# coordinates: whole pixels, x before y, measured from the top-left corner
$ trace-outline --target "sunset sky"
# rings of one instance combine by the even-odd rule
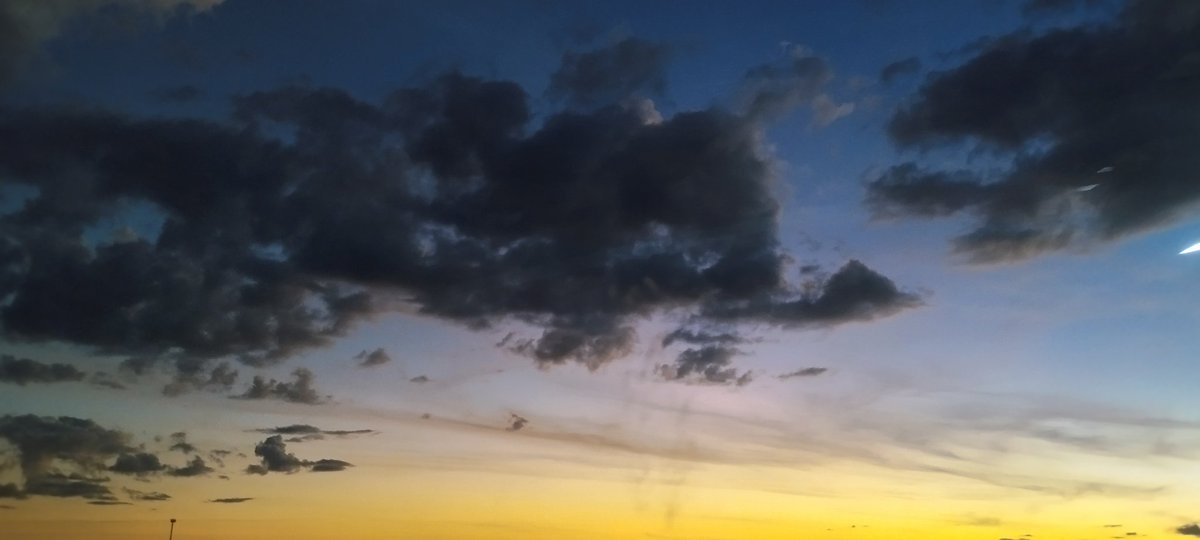
[[[0,3],[0,538],[132,540],[173,537],[180,540],[337,539],[487,540],[1076,539],[1200,537],[1200,309],[1200,254],[1178,255],[1200,239],[1200,4],[1184,0],[662,1],[7,0]]]

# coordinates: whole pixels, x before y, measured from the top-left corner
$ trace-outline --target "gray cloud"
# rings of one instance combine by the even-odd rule
[[[6,416],[0,417],[0,436],[17,449],[19,466],[26,482],[26,491],[30,483],[52,474],[52,464],[56,461],[68,463],[84,471],[99,471],[105,468],[104,463],[107,459],[131,450],[128,445],[129,436],[121,432],[104,428],[89,420],[71,417],[40,417],[32,415]]]
[[[174,451],[178,451],[186,454],[189,453],[194,453],[198,450],[196,447],[188,442],[186,433],[181,431],[182,432],[175,432],[170,435],[170,443],[169,450]]]
[[[324,439],[326,435],[338,437],[347,437],[361,435],[369,435],[379,433],[375,430],[369,429],[343,430],[325,430],[314,426],[301,424],[268,428],[261,428],[252,431],[260,433],[283,435],[293,435],[283,442],[305,442]]]
[[[0,484],[0,499],[22,499],[26,498],[26,495],[22,488],[16,484],[12,483],[7,483],[5,484]]]
[[[833,78],[833,72],[827,61],[802,47],[792,47],[786,58],[779,62],[761,65],[748,70],[743,79],[739,97],[747,117],[757,119],[769,119],[778,117],[822,95],[825,87]]]
[[[161,88],[151,93],[152,97],[168,102],[177,103],[186,103],[195,101],[202,97],[204,93],[198,86],[190,84],[182,85]]]
[[[710,332],[703,330],[695,330],[684,328],[679,328],[669,333],[662,339],[661,344],[664,347],[670,346],[677,341],[694,345],[733,345],[746,343],[748,340],[735,332]]]
[[[248,466],[246,470],[248,474],[266,475],[270,472],[295,473],[305,469],[315,472],[331,472],[342,471],[354,465],[344,461],[333,459],[322,459],[314,461],[303,460],[288,452],[286,443],[281,435],[273,435],[255,446],[254,454],[260,458],[260,463]]]
[[[954,239],[954,250],[976,263],[1010,261],[1075,246],[1114,241],[1180,219],[1200,198],[1200,185],[1193,181],[1200,159],[1191,149],[1200,144],[1200,131],[1190,119],[1200,111],[1200,83],[1195,60],[1200,53],[1200,5],[1166,0],[1134,0],[1110,23],[1011,35],[980,48],[964,64],[930,77],[911,102],[894,115],[888,126],[890,136],[901,149],[964,144],[994,152],[1012,161],[1006,170],[931,171],[910,163],[895,166],[870,184],[868,199],[874,208],[894,214],[928,217],[967,212],[976,219],[975,228]],[[995,81],[1004,81],[1005,92],[988,91]]]
[[[391,358],[383,348],[378,348],[369,352],[365,350],[356,355],[355,359],[360,360],[359,367],[372,367],[377,366],[391,362]]]
[[[1190,523],[1177,527],[1175,530],[1176,533],[1181,535],[1194,536],[1200,537],[1200,524],[1194,523]]]
[[[658,366],[658,372],[664,379],[676,381],[688,381],[719,385],[730,384],[742,386],[752,381],[752,374],[748,371],[739,373],[737,369],[730,366],[733,357],[742,353],[738,349],[720,345],[707,345],[699,348],[690,348],[680,352],[673,364],[666,364]]]
[[[857,260],[851,260],[828,277],[815,277],[805,283],[801,294],[793,296],[764,295],[745,299],[709,302],[701,313],[711,319],[729,321],[750,320],[764,322],[785,327],[812,326],[831,326],[853,321],[867,321],[921,304],[919,296],[899,290],[891,280],[867,267]]]
[[[63,498],[80,498],[97,501],[115,501],[115,497],[104,484],[108,480],[104,478],[96,478],[75,474],[47,473],[32,478],[26,477],[24,492],[29,495],[36,495]]]
[[[506,429],[506,431],[514,432],[523,429],[528,423],[527,419],[514,413],[510,413],[509,425]]]
[[[587,107],[608,105],[645,92],[655,95],[663,94],[666,85],[665,70],[670,54],[670,48],[663,44],[630,37],[594,51],[564,53],[558,70],[552,75],[548,93],[552,97],[567,100],[577,105]]]
[[[342,471],[349,467],[352,467],[353,465],[345,461],[333,459],[320,459],[311,463],[311,472],[335,472]]]
[[[89,380],[90,384],[99,387],[117,390],[123,390],[127,388],[123,383],[117,380],[110,374],[103,372],[93,372]]]
[[[230,498],[221,498],[211,499],[205,502],[213,503],[230,504],[234,504],[247,502],[255,499],[246,497],[232,497]]]
[[[197,10],[206,10],[223,0],[9,0],[0,4],[0,81],[0,85],[11,83],[19,74],[43,54],[42,45],[57,37],[66,25],[82,17],[108,14],[112,16],[114,8],[137,13],[146,13],[159,16],[179,12],[179,8],[185,6]]]
[[[0,382],[13,383],[22,386],[32,383],[50,383],[79,381],[84,379],[86,374],[72,365],[59,363],[46,364],[26,358],[19,358],[9,355],[0,355]]]
[[[142,452],[124,453],[119,455],[113,465],[108,468],[109,471],[124,474],[142,475],[159,473],[167,468],[159,460],[157,455]]]
[[[171,468],[168,472],[169,475],[179,477],[187,477],[202,476],[214,471],[214,469],[208,466],[203,458],[199,456],[194,456],[185,466],[181,467]]]
[[[159,492],[146,492],[125,488],[124,491],[130,499],[138,501],[163,501],[170,500],[171,496],[167,494]]]
[[[229,390],[237,380],[238,372],[230,367],[228,363],[222,362],[206,370],[205,362],[200,362],[190,358],[181,358],[175,362],[176,373],[172,381],[165,386],[162,391],[163,395],[174,397],[195,390],[204,390],[217,392]]]
[[[799,377],[812,377],[821,375],[828,371],[828,368],[820,367],[807,367],[809,368],[804,368],[791,372],[778,375],[777,378],[783,380]]]
[[[259,456],[261,460],[262,475],[268,472],[278,472],[293,473],[303,468],[304,462],[286,451],[286,445],[283,441],[282,436],[276,435],[266,439],[255,446],[254,455]]]
[[[291,382],[277,381],[273,379],[266,380],[260,376],[255,376],[251,384],[244,393],[235,397],[242,399],[254,400],[265,399],[276,399],[294,403],[313,405],[323,403],[324,401],[313,386],[314,376],[311,371],[303,368],[298,368],[293,373],[295,380]]]
[[[880,81],[887,84],[900,77],[915,74],[919,72],[922,65],[920,61],[917,57],[909,57],[888,64],[881,69],[879,77]]]
[[[1077,10],[1082,6],[1092,7],[1100,5],[1103,0],[1025,0],[1021,7],[1022,14],[1027,17],[1042,17],[1067,13]]]
[[[409,382],[419,384],[430,382],[430,378],[424,375],[420,375],[410,379]]]

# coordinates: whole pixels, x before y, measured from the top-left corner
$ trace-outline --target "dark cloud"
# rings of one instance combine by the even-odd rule
[[[828,371],[828,368],[818,367],[807,367],[809,368],[804,368],[791,372],[778,375],[777,378],[783,380],[799,377],[812,377],[821,375]]]
[[[86,503],[90,505],[103,506],[120,506],[131,505],[132,503],[122,501],[100,500],[94,500]]]
[[[527,419],[514,413],[510,413],[509,425],[505,430],[512,432],[518,431],[524,428],[528,423]]]
[[[597,50],[586,52],[568,52],[562,55],[560,68],[552,75],[548,93],[552,97],[567,100],[579,106],[589,107],[606,105],[646,93],[659,96],[664,92],[666,84],[665,69],[670,56],[670,48],[663,44],[630,37]]]
[[[1175,530],[1176,533],[1181,535],[1194,536],[1200,537],[1200,524],[1194,523],[1190,523],[1177,527]]]
[[[311,472],[335,472],[342,471],[354,465],[344,461],[333,459],[320,459],[311,463]]]
[[[879,77],[880,81],[886,84],[891,82],[896,79],[901,77],[918,73],[922,66],[921,61],[916,57],[910,57],[887,64],[881,69]]]
[[[195,101],[202,97],[204,93],[198,86],[190,84],[176,86],[166,87],[157,90],[151,93],[152,97],[168,102],[177,103],[186,103]]]
[[[125,488],[124,491],[130,499],[140,501],[165,501],[171,499],[170,495],[159,492],[146,492]]]
[[[1194,180],[1200,157],[1190,150],[1200,144],[1200,130],[1192,120],[1200,110],[1200,4],[1162,0],[1134,0],[1111,23],[1050,30],[1042,34],[1024,33],[994,41],[960,66],[931,76],[910,103],[897,111],[888,128],[892,140],[903,149],[966,144],[1012,159],[1008,168],[950,172],[923,169],[913,164],[897,165],[869,186],[869,199],[876,208],[923,217],[965,212],[977,218],[975,228],[954,240],[954,249],[974,262],[985,263],[1028,258],[1048,251],[1112,241],[1180,219],[1200,198],[1200,186]],[[992,91],[1000,83],[1006,91]]]
[[[298,368],[293,373],[295,380],[291,382],[277,381],[273,379],[266,380],[260,376],[255,376],[250,387],[236,398],[254,400],[261,399],[276,399],[289,402],[313,405],[323,403],[324,401],[313,386],[314,376],[311,371],[303,368]]]
[[[360,360],[359,367],[372,367],[377,366],[391,362],[391,358],[383,348],[378,348],[369,352],[364,350],[355,356],[355,359]]]
[[[187,477],[202,476],[214,471],[214,469],[208,466],[202,457],[198,456],[194,456],[185,466],[170,469],[168,475],[179,477]]]
[[[157,473],[166,469],[157,456],[153,454],[141,452],[134,453],[124,453],[118,456],[113,465],[108,468],[110,471],[123,474],[144,475]]]
[[[352,466],[349,462],[333,459],[322,459],[314,461],[303,460],[286,451],[286,444],[281,435],[273,435],[256,445],[254,454],[262,459],[260,463],[247,466],[246,473],[264,475],[270,472],[281,472],[290,474],[306,469],[315,472],[334,472],[343,470]]]
[[[420,375],[410,379],[409,382],[414,383],[421,384],[425,383],[430,382],[430,378],[424,375]]]
[[[661,117],[644,103],[611,100],[582,111],[550,111],[533,119],[525,90],[516,84],[452,73],[369,104],[339,89],[292,86],[235,97],[232,118],[222,122],[175,118],[135,119],[123,115],[63,109],[0,110],[1,175],[38,192],[20,208],[0,216],[0,298],[0,331],[7,340],[61,341],[128,358],[125,370],[139,374],[161,365],[178,374],[164,392],[227,388],[235,374],[221,360],[264,368],[310,348],[326,346],[362,319],[382,310],[409,309],[478,329],[517,321],[535,326],[538,336],[514,339],[505,346],[545,367],[572,362],[596,369],[634,349],[638,320],[665,310],[691,310],[729,324],[754,321],[786,326],[864,320],[917,304],[908,294],[866,298],[881,291],[838,291],[855,304],[842,313],[822,313],[832,302],[798,305],[784,276],[788,255],[779,247],[774,159],[763,137],[764,121],[796,105],[809,104],[825,119],[845,112],[821,90],[833,75],[823,59],[794,52],[783,63],[752,69],[743,83],[745,105],[736,112],[713,107]],[[319,402],[309,374],[289,383],[256,379],[243,397]],[[105,241],[84,236],[83,231],[127,217],[131,207],[162,219],[161,232],[140,231]],[[570,73],[583,73],[587,52],[568,61]],[[614,76],[616,89],[645,79]]]
[[[205,502],[213,503],[232,504],[242,503],[253,500],[253,498],[243,497],[235,497],[231,498],[223,498],[211,499]]]
[[[0,355],[0,382],[12,383],[23,386],[32,383],[50,383],[78,381],[83,380],[86,374],[72,365],[59,363],[45,364],[26,358],[19,358],[9,355]]]
[[[748,371],[739,373],[736,368],[730,367],[733,357],[741,353],[738,349],[720,345],[707,345],[699,348],[690,348],[680,352],[673,364],[663,364],[658,367],[659,375],[668,380],[723,385],[730,384],[742,386],[752,381],[752,374]]]

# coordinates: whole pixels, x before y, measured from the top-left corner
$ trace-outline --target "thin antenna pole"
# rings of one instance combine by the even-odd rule
[[[170,521],[170,527],[169,540],[173,540],[173,531],[176,520],[175,518],[171,518]]]

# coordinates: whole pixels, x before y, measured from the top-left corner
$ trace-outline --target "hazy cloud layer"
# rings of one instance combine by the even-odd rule
[[[1193,150],[1200,142],[1200,129],[1193,120],[1200,112],[1200,4],[1162,0],[1131,1],[1113,23],[1051,30],[1043,34],[1019,33],[986,44],[961,66],[931,75],[912,101],[896,112],[888,127],[892,140],[903,149],[966,144],[1012,158],[1010,166],[998,173],[990,169],[948,171],[907,163],[894,166],[869,185],[869,201],[880,215],[926,217],[968,213],[976,219],[975,228],[954,240],[954,250],[975,262],[986,263],[1026,258],[1050,251],[1118,239],[1177,220],[1200,202],[1200,184],[1194,181],[1200,158]],[[994,92],[997,81],[1006,89]]]
[[[26,358],[19,358],[9,355],[0,355],[0,382],[12,383],[23,386],[33,383],[40,383],[44,384],[62,382],[71,382],[83,380],[86,374],[72,365],[59,363],[46,364]]]

